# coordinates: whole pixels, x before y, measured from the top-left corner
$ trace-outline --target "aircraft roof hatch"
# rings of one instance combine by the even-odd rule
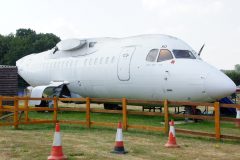
[[[69,51],[73,50],[78,49],[84,46],[87,42],[86,40],[72,39],[67,39],[65,40],[60,41],[60,42],[56,45],[59,50],[65,51]]]

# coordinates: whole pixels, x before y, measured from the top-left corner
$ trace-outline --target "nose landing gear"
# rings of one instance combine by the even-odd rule
[[[104,109],[109,110],[122,110],[122,106],[121,106],[117,104],[112,104],[104,103]]]
[[[202,114],[201,110],[196,108],[196,106],[185,106],[185,109],[184,114],[189,115],[202,115]],[[196,122],[200,121],[200,119],[192,118],[193,121]],[[188,121],[189,119],[190,118],[185,118],[185,121]]]

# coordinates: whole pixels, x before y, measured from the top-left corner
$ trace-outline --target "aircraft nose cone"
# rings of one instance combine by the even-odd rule
[[[219,71],[218,73],[212,73],[208,75],[205,81],[205,86],[206,92],[212,99],[217,100],[215,99],[220,99],[224,97],[228,96],[235,92],[236,92],[236,86],[234,82],[227,76],[223,73]]]
[[[24,60],[20,59],[16,61],[16,65],[18,69],[18,73],[21,73],[23,69],[23,61]]]

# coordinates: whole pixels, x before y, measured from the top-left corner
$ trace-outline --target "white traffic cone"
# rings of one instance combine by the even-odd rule
[[[62,149],[61,140],[60,127],[59,123],[56,123],[55,131],[54,135],[54,139],[52,147],[51,154],[52,155],[48,156],[48,160],[67,160],[67,158],[63,153]]]
[[[174,125],[174,121],[172,120],[168,123],[170,124],[169,135],[168,141],[165,145],[165,147],[170,148],[177,148],[181,146],[177,145],[176,141],[176,137]]]
[[[112,151],[112,153],[123,154],[124,154],[128,152],[124,150],[123,138],[122,129],[122,123],[120,122],[119,121],[116,135],[115,144],[114,151]]]

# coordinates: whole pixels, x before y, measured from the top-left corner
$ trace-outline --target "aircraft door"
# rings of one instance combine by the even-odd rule
[[[165,95],[166,97],[164,98],[171,98],[168,96],[171,96],[172,90],[170,85],[169,84],[170,79],[171,81],[171,77],[169,69],[164,68],[163,72],[164,70],[164,89]]]
[[[162,67],[163,71],[162,69],[163,75],[163,80],[164,88],[163,86],[164,98],[167,99],[171,99],[175,97],[176,93],[178,90],[178,86],[175,85],[182,85],[180,84],[179,84],[177,79],[174,78],[176,74],[175,72],[174,74],[174,65],[165,64],[164,63]]]
[[[135,47],[125,47],[121,52],[119,57],[117,69],[117,73],[119,80],[124,81],[128,81],[130,78],[130,65],[133,53],[134,53],[135,49]]]

